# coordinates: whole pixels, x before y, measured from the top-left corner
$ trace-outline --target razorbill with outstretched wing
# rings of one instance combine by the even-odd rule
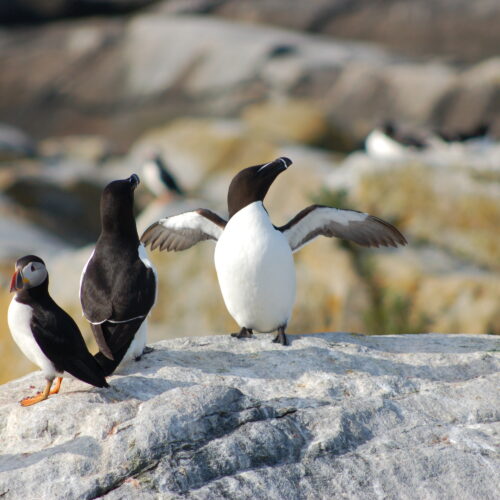
[[[34,255],[28,255],[17,260],[9,291],[16,293],[8,309],[8,323],[13,339],[28,359],[41,368],[47,381],[45,389],[33,397],[26,397],[19,402],[25,407],[47,399],[49,395],[58,393],[61,385],[63,373],[67,372],[86,383],[99,387],[108,387],[101,368],[89,351],[74,320],[54,302],[48,291],[48,272],[42,259]],[[51,387],[57,375],[55,387]]]
[[[376,217],[360,212],[317,205],[308,206],[282,227],[274,227],[264,206],[263,201],[271,185],[278,175],[286,170],[292,163],[288,158],[283,157],[266,164],[250,167],[241,171],[233,178],[228,191],[228,203],[229,221],[225,220],[209,210],[201,209],[162,219],[150,226],[141,237],[144,244],[156,249],[171,251],[184,250],[203,240],[212,239],[217,241],[214,258],[218,279],[225,304],[229,312],[241,328],[241,332],[233,335],[239,338],[251,336],[253,331],[266,332],[278,331],[274,341],[287,345],[285,330],[290,317],[295,298],[295,273],[292,253],[319,236],[334,236],[353,241],[364,246],[394,246],[407,244],[404,236],[392,225]]]
[[[127,179],[113,181],[105,187],[101,199],[101,232],[93,252],[82,273],[80,289],[80,298],[85,318],[89,321],[100,350],[95,357],[107,375],[113,372],[120,363],[142,355],[146,342],[146,318],[156,299],[156,272],[148,259],[144,248],[139,239],[133,213],[134,191],[140,181],[138,175],[134,174]]]

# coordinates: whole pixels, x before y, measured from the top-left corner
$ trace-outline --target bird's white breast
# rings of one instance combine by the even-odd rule
[[[149,161],[144,164],[142,172],[144,181],[147,187],[158,197],[162,195],[167,189],[162,180],[159,172],[159,168],[154,161]]]
[[[398,158],[405,155],[406,151],[405,147],[376,128],[367,137],[365,143],[366,150],[370,156],[380,158]]]
[[[126,364],[142,355],[147,342],[147,319],[146,317],[135,334],[133,339],[121,362],[119,366],[115,371],[117,371]]]
[[[295,298],[295,273],[292,253],[289,245],[282,233],[274,228],[261,202],[257,201],[238,211],[229,221],[217,243],[215,253],[215,264],[221,290],[227,309],[240,326],[263,332],[269,332],[286,325],[290,316]]]
[[[32,308],[28,305],[18,302],[14,296],[11,302],[8,311],[8,323],[11,334],[14,340],[25,356],[33,363],[39,366],[47,379],[54,379],[56,372],[55,367],[43,352],[36,341],[33,335],[30,324],[32,316]]]

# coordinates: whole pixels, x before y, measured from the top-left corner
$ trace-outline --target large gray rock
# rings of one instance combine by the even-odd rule
[[[169,8],[172,4],[181,9],[187,4],[192,7],[192,11],[207,11],[207,4],[211,5],[211,12],[236,19],[288,27],[300,30],[333,35],[337,37],[375,41],[407,54],[434,56],[438,54],[452,56],[461,60],[476,60],[497,54],[500,37],[498,26],[500,19],[500,4],[495,0],[477,0],[473,2],[465,0],[421,0],[417,2],[410,0],[310,0],[306,2],[300,0],[246,0],[230,1],[210,0],[191,2],[168,0],[163,3]]]
[[[339,333],[297,336],[289,349],[271,343],[270,334],[242,342],[228,336],[169,340],[153,346],[155,350],[110,379],[111,389],[98,390],[69,379],[63,383],[62,392],[35,406],[23,409],[16,401],[44,383],[39,371],[0,388],[0,494],[4,499],[33,498],[142,498],[244,499],[249,498],[476,499],[498,499],[499,437],[500,339],[491,336],[429,335],[363,337]]]

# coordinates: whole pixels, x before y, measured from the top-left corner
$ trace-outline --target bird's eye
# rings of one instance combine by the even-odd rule
[[[30,269],[33,273],[35,270],[35,266],[32,264],[30,268]]]

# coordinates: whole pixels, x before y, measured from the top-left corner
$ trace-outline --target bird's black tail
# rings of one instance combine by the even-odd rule
[[[88,356],[83,359],[81,357],[75,358],[69,358],[64,370],[77,378],[89,384],[99,387],[110,387],[106,381],[104,372],[91,354],[87,352]]]
[[[105,376],[111,375],[117,367],[120,361],[116,362],[116,360],[111,360],[104,355],[100,351],[94,355],[94,358],[99,365]]]
[[[126,323],[112,323],[106,322],[98,326],[102,329],[102,333],[107,345],[113,356],[113,359],[110,359],[100,351],[93,356],[99,365],[105,376],[111,375],[119,365],[126,353],[143,321],[143,317]]]

